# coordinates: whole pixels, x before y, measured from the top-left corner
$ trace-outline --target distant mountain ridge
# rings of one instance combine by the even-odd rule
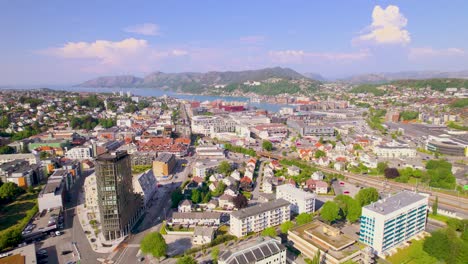
[[[216,85],[224,85],[238,83],[243,83],[247,81],[261,81],[273,78],[278,78],[286,80],[290,80],[309,79],[294,70],[287,68],[275,67],[273,68],[266,68],[257,70],[237,71],[230,71],[222,72],[214,71],[203,73],[192,72],[172,73],[154,72],[142,78],[129,75],[100,77],[82,83],[76,86],[93,88],[104,87],[146,87],[168,89],[186,91],[190,91],[203,90],[204,87]]]
[[[314,80],[321,81],[327,81],[327,78],[323,77],[321,74],[317,73],[309,72],[305,72],[307,73],[303,73],[304,76]]]
[[[341,81],[348,82],[355,84],[371,83],[375,84],[382,83],[399,80],[421,80],[426,79],[447,78],[451,78],[468,79],[468,70],[463,71],[448,72],[440,71],[410,71],[379,73],[374,73],[358,75],[355,75],[347,78],[341,79]]]

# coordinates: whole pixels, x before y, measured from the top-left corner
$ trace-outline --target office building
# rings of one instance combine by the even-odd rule
[[[280,242],[275,239],[269,238],[264,239],[259,237],[259,240],[248,243],[243,245],[238,248],[231,249],[220,252],[218,262],[220,264],[231,264],[248,263],[271,264],[287,264],[286,255],[287,249]]]
[[[40,213],[44,210],[52,209],[57,208],[63,208],[64,203],[65,191],[65,187],[64,178],[58,178],[49,177],[48,182],[41,191],[38,196],[38,206]]]
[[[293,246],[306,258],[313,259],[320,251],[321,263],[331,264],[348,263],[374,263],[372,262],[366,262],[367,255],[363,245],[356,241],[351,237],[345,234],[339,229],[318,221],[312,221],[312,222],[296,227],[288,231],[288,239]]]
[[[166,153],[162,153],[158,155],[158,156],[153,162],[153,170],[154,176],[159,177],[168,177],[173,171],[175,167],[177,162],[174,155]]]
[[[276,199],[281,199],[282,198],[291,203],[290,210],[291,208],[291,212],[298,214],[303,213],[310,213],[315,211],[315,203],[316,195],[312,193],[304,191],[295,187],[290,184],[286,184],[277,186],[276,191]]]
[[[230,228],[230,233],[238,237],[244,236],[251,232],[260,232],[268,227],[280,225],[282,223],[290,220],[290,203],[284,199],[279,199],[239,210],[233,212],[230,219],[231,223]]]
[[[426,195],[408,191],[403,191],[388,198],[383,199],[362,208],[362,213],[359,240],[364,243],[372,247],[377,254],[383,256],[388,251],[405,242],[410,240],[425,230],[428,201],[428,196]]]
[[[114,240],[127,235],[134,224],[142,212],[141,207],[142,204],[140,195],[134,193],[133,189],[131,168],[130,157],[126,151],[105,153],[98,156],[96,160],[96,177],[98,196],[98,201],[102,228],[102,232],[106,240]]]

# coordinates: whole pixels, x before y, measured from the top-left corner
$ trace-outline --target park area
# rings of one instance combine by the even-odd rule
[[[418,264],[437,263],[438,261],[437,259],[431,256],[423,250],[424,240],[412,240],[411,245],[407,247],[402,249],[398,249],[398,252],[393,255],[386,260],[389,262],[395,264],[399,264],[403,263],[410,264]]]
[[[37,212],[37,189],[32,191],[21,194],[14,199],[10,199],[10,203],[6,203],[3,199],[3,205],[0,209],[0,250],[2,250],[13,247],[20,243],[22,239],[21,233],[30,220]],[[9,196],[14,198],[16,196]]]
[[[36,204],[37,194],[30,193],[26,193],[17,198],[18,199],[4,206],[0,210],[0,219],[2,219],[0,222],[0,231],[1,231],[19,223],[22,219],[26,217],[27,211],[32,209]]]

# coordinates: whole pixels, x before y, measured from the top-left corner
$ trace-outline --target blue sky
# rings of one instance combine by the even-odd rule
[[[0,84],[75,84],[97,76],[127,74],[141,76],[154,71],[168,72],[226,70],[241,70],[275,66],[289,67],[300,72],[316,72],[328,77],[338,77],[371,72],[390,72],[410,70],[431,70],[452,71],[468,69],[468,15],[468,2],[464,1],[387,1],[180,1],[0,1]]]

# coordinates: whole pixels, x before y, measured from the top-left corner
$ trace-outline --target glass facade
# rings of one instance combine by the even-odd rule
[[[125,152],[119,152],[115,154],[105,154],[98,156],[96,164],[96,179],[98,191],[98,203],[100,211],[102,230],[104,237],[108,240],[113,240],[125,235],[129,232],[131,225],[134,223],[141,206],[141,198],[133,192],[131,168],[130,156]]]

